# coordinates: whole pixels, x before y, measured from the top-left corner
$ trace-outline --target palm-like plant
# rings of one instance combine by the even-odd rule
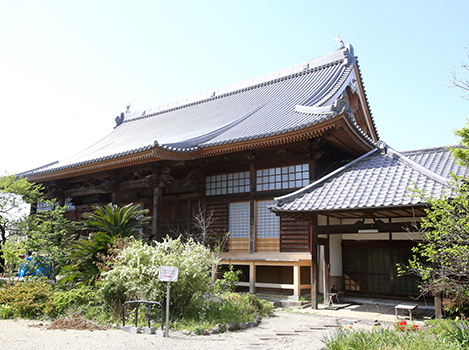
[[[94,212],[85,214],[84,217],[87,221],[87,228],[95,231],[107,233],[110,237],[122,237],[139,236],[141,233],[141,229],[149,227],[151,218],[147,216],[148,210],[144,209],[139,209],[138,205],[129,204],[123,207],[111,203],[107,205],[94,207]]]
[[[99,279],[100,271],[98,264],[103,262],[101,259],[107,255],[109,249],[117,238],[132,237],[141,237],[141,229],[149,227],[151,217],[146,216],[149,210],[141,210],[138,205],[130,204],[122,207],[111,203],[107,205],[94,207],[94,212],[85,214],[86,223],[85,227],[98,232],[93,233],[87,237],[71,243],[69,250],[69,255],[70,263],[62,269],[62,283],[72,282],[89,283]]]
[[[88,237],[72,242],[69,249],[69,257],[70,263],[61,269],[61,279],[59,280],[62,284],[70,282],[89,283],[100,277],[100,271],[97,263],[100,262],[100,258],[106,254],[113,240],[110,236],[102,232],[93,233]]]

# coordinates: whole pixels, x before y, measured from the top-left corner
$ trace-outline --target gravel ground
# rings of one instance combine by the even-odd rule
[[[184,335],[180,332],[170,332],[170,338],[159,338],[154,335],[142,334],[132,334],[119,330],[90,331],[68,330],[48,330],[43,327],[33,327],[29,325],[41,323],[37,321],[23,320],[0,320],[0,349],[10,350],[50,350],[115,349],[120,350],[163,349],[167,350],[176,349],[233,350],[250,349],[254,350],[271,349],[315,350],[325,348],[320,339],[329,333],[330,329],[305,332],[299,332],[295,335],[278,336],[274,339],[259,340],[256,335],[263,334],[274,335],[274,331],[290,331],[296,328],[304,328],[309,325],[331,323],[336,323],[334,318],[278,311],[274,317],[264,318],[258,327],[238,331],[206,336],[190,336]]]

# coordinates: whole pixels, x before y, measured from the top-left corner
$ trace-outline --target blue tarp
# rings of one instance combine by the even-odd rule
[[[19,277],[33,276],[38,277],[46,277],[50,278],[52,274],[52,266],[50,262],[47,258],[35,256],[30,256],[25,259],[27,262],[23,263],[19,271],[18,276]]]

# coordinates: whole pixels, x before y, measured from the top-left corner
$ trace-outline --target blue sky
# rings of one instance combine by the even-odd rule
[[[339,33],[345,44],[352,44],[358,57],[370,105],[380,137],[395,149],[401,150],[455,144],[457,140],[451,130],[464,126],[469,115],[469,102],[460,97],[464,92],[447,87],[452,67],[463,77],[460,61],[467,61],[465,48],[469,46],[469,31],[467,27],[468,1],[398,1],[389,2],[367,1],[202,1],[132,1],[74,0],[41,1],[1,0],[0,5],[0,95],[2,119],[0,142],[0,173],[22,171],[68,157],[92,144],[113,130],[115,117],[131,102],[133,110],[145,109],[279,70],[334,51],[338,45],[333,40]]]

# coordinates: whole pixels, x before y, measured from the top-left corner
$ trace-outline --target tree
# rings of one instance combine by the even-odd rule
[[[451,72],[450,80],[451,84],[450,87],[452,87],[460,89],[464,91],[464,95],[460,96],[463,98],[467,100],[469,100],[469,79],[467,78],[459,78],[457,75],[456,70],[454,67]],[[462,69],[468,72],[469,72],[469,65],[463,62],[460,63]],[[466,55],[469,60],[469,54],[466,50]]]
[[[32,272],[38,267],[43,269],[50,268],[52,273],[50,277],[54,280],[61,270],[66,264],[68,258],[66,252],[69,245],[76,237],[74,232],[82,228],[81,223],[68,220],[65,215],[67,209],[66,206],[61,206],[54,200],[42,202],[50,209],[40,211],[34,214],[29,215],[26,220],[27,234],[25,245],[28,251],[32,253],[32,260],[28,267]]]
[[[423,294],[428,293],[435,295],[442,293],[446,296],[443,305],[448,311],[459,314],[469,319],[469,182],[467,178],[453,175],[452,191],[440,199],[432,198],[424,193],[417,191],[423,202],[427,204],[426,212],[427,216],[422,219],[420,230],[422,241],[412,250],[415,254],[407,266],[399,266],[400,273],[412,273],[421,278],[421,289]],[[469,168],[469,119],[467,125],[454,131],[455,136],[460,138],[460,144],[464,147],[455,147],[450,150],[459,164]],[[462,98],[469,99],[469,80],[458,78],[453,68],[451,76],[452,87],[461,88],[465,94]],[[462,68],[469,72],[469,65],[461,63]]]
[[[459,163],[467,167],[469,164],[469,120],[467,120],[467,125],[461,128],[454,131],[455,136],[460,137],[460,144],[464,146],[464,148],[453,148],[452,151],[453,154],[456,158]],[[450,76],[451,87],[457,88],[463,90],[464,94],[461,97],[469,101],[469,78],[460,78],[457,76],[455,68],[453,68]],[[461,66],[465,71],[469,72],[469,65],[461,61]],[[465,52],[468,59],[469,59],[469,53]]]
[[[25,249],[23,241],[16,240],[9,240],[2,245],[1,246],[1,252],[4,263],[4,272],[8,280],[8,284],[11,285],[11,280],[14,274],[14,271],[18,270],[24,260],[19,256],[25,254]]]
[[[151,218],[145,215],[149,211],[139,209],[139,205],[130,204],[123,207],[110,203],[104,206],[95,206],[93,212],[84,215],[85,220],[85,227],[97,231],[90,234],[90,236],[70,243],[68,258],[71,262],[63,268],[63,276],[61,283],[77,282],[82,283],[90,283],[100,278],[100,265],[105,264],[108,253],[118,239],[128,237],[141,237],[141,230],[149,227]]]
[[[34,204],[42,199],[42,185],[30,183],[24,178],[13,175],[5,175],[0,177],[0,245],[3,246],[7,241],[9,237],[22,232],[21,223],[22,225],[24,218],[30,213],[27,209],[27,204]],[[3,258],[0,258],[0,266],[3,266]]]
[[[17,222],[26,215],[29,213],[25,211],[25,204],[34,204],[41,200],[43,187],[41,185],[30,183],[24,178],[13,175],[0,176],[0,243],[3,244],[6,242],[8,236],[14,233],[14,227]]]
[[[90,213],[86,213],[84,217],[86,220],[86,225],[89,229],[100,232],[104,232],[111,237],[126,237],[133,236],[137,237],[141,234],[141,230],[145,228],[149,228],[151,217],[147,216],[148,210],[139,209],[139,205],[129,204],[123,207],[110,203],[107,205],[94,207],[94,211]]]
[[[422,242],[412,249],[415,254],[407,267],[401,267],[401,272],[412,273],[421,278],[421,288],[423,294],[429,293],[433,295],[444,293],[451,298],[458,298],[466,295],[469,290],[469,183],[463,179],[454,177],[453,185],[454,195],[449,194],[440,199],[428,197],[423,192],[419,193],[423,201],[427,204],[426,217],[422,219],[420,230]]]
[[[467,124],[463,127],[454,131],[454,135],[460,138],[459,143],[464,147],[455,147],[450,150],[454,156],[459,164],[465,166],[469,168],[469,120],[467,120]]]

